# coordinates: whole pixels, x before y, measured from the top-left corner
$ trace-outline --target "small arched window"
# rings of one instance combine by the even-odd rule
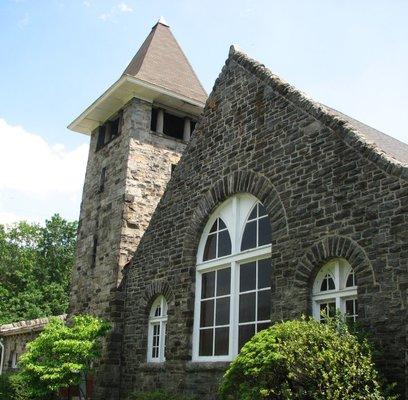
[[[167,319],[167,303],[163,295],[161,295],[154,301],[150,311],[149,317],[148,338],[148,351],[147,358],[148,362],[165,362],[166,331]]]
[[[353,269],[345,259],[337,259],[329,262],[320,270],[314,282],[312,300],[313,298],[313,316],[319,321],[324,322],[325,316],[334,317],[337,311],[341,312],[345,315],[347,320],[355,322],[358,316],[357,307],[357,287],[355,279],[355,274]]]
[[[270,222],[264,207],[255,197],[247,194],[240,194],[230,198],[220,205],[209,219],[204,229],[197,254],[196,287],[193,345],[193,360],[202,361],[223,361],[232,360],[246,342],[255,334],[270,325],[271,303],[271,231]]]

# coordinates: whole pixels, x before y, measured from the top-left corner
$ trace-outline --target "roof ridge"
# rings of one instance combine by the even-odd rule
[[[341,133],[342,140],[351,147],[358,150],[365,157],[376,164],[388,173],[404,179],[408,181],[408,164],[401,161],[391,156],[379,147],[376,143],[369,140],[360,131],[344,118],[331,112],[329,108],[321,104],[276,75],[263,64],[250,57],[237,46],[232,44],[229,51],[229,55],[226,64],[231,60],[235,61],[260,79],[269,81],[277,92],[297,107],[308,113],[323,124],[331,129]]]

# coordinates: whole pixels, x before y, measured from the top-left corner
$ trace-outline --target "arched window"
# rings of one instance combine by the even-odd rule
[[[161,362],[165,361],[166,332],[167,318],[167,303],[164,296],[157,297],[152,306],[149,316],[148,339],[148,351],[147,358],[148,362]]]
[[[269,326],[271,307],[271,265],[270,261],[271,247],[271,230],[269,218],[263,205],[253,196],[240,193],[221,204],[209,219],[204,229],[197,256],[196,295],[194,323],[193,359],[200,361],[220,361],[231,360],[239,351],[243,344],[257,332]]]
[[[357,307],[357,288],[354,271],[348,262],[344,259],[335,259],[327,263],[319,272],[315,280],[313,288],[313,314],[316,320],[324,322],[325,314],[333,318],[338,310],[345,314],[347,320],[355,322],[358,316]]]

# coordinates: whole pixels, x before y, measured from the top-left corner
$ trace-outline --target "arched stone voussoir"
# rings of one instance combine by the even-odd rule
[[[163,280],[158,280],[149,284],[145,289],[143,294],[141,298],[141,302],[140,304],[142,308],[146,310],[146,313],[149,313],[151,306],[156,298],[161,295],[163,295],[168,303],[171,303],[174,299],[174,295],[172,290],[170,286],[167,281]]]
[[[331,235],[323,238],[314,244],[309,248],[301,259],[298,265],[295,273],[293,282],[294,286],[300,289],[310,287],[311,283],[314,279],[317,273],[324,264],[331,259],[336,258],[345,258],[355,270],[357,281],[364,279],[376,284],[375,274],[370,261],[364,249],[356,242],[350,238],[345,236]]]

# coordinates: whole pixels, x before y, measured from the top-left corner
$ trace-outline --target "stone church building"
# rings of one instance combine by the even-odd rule
[[[321,310],[333,315],[338,309],[369,332],[381,353],[377,361],[382,373],[397,384],[403,399],[408,392],[408,324],[407,305],[408,279],[408,145],[309,98],[233,46],[209,98],[164,20],[158,21],[121,77],[68,127],[74,131],[89,134],[91,140],[80,214],[77,258],[72,279],[70,314],[89,312],[111,320],[114,326],[95,378],[96,399],[124,399],[130,391],[160,388],[194,395],[204,400],[216,400],[218,380],[249,337],[275,322],[309,315],[321,320]]]

